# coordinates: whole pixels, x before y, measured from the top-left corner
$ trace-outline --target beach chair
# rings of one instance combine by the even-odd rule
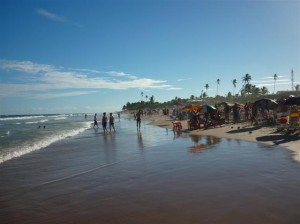
[[[172,121],[173,126],[173,130],[181,130],[182,129],[182,125],[180,121]]]
[[[189,126],[189,130],[195,130],[199,128],[199,125],[198,120],[194,119],[188,121]]]
[[[281,115],[278,119],[277,124],[277,129],[280,130],[284,130],[288,128],[289,117],[286,115],[285,114]]]
[[[205,119],[201,118],[198,120],[198,128],[204,128],[205,124]]]

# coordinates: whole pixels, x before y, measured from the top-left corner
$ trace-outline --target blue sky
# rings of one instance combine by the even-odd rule
[[[294,69],[294,85],[300,84],[300,1],[282,0],[275,1],[269,0],[254,1],[234,0],[203,1],[183,0],[71,0],[1,0],[0,15],[0,114],[57,113],[73,113],[78,112],[91,113],[104,111],[109,112],[120,110],[125,103],[141,100],[141,91],[149,97],[153,95],[155,100],[160,102],[168,101],[177,97],[188,98],[192,95],[200,96],[205,84],[209,84],[208,96],[214,96],[217,92],[217,79],[220,79],[219,96],[233,91],[232,79],[238,79],[236,93],[242,86],[242,78],[247,72],[252,78],[251,83],[260,87],[265,86],[273,93],[273,75],[277,73],[276,90],[291,90],[291,69]]]

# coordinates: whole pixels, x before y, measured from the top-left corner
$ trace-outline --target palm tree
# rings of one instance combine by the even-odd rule
[[[218,87],[220,83],[220,79],[217,79],[216,83],[217,81],[217,97],[218,95]]]
[[[155,100],[154,101],[154,97],[153,94],[150,98],[150,104],[153,104]]]
[[[268,94],[268,90],[267,87],[263,86],[261,89],[262,96],[263,95],[264,95]]]
[[[256,85],[251,85],[251,93],[256,96],[257,96],[261,93],[261,89],[255,86]]]
[[[253,88],[251,84],[246,84],[244,88],[245,94],[248,94],[252,92]]]
[[[205,86],[204,86],[206,90],[206,97],[207,95],[207,91],[209,87],[209,84],[205,84]]]
[[[141,92],[141,100],[142,102],[143,94],[145,93]]]
[[[249,74],[246,74],[243,78],[242,76],[242,80],[244,84],[243,85],[244,91],[246,94],[251,92],[251,85],[249,83],[252,78],[251,77]]]
[[[228,92],[227,97],[228,99],[232,99],[233,95],[232,96],[231,92]]]
[[[276,75],[275,73],[273,77],[274,77],[274,82],[273,95],[275,92],[275,83],[278,77],[277,73]]]
[[[232,82],[233,86],[233,94],[231,95],[234,95],[234,91],[236,87],[237,81],[235,78]]]
[[[203,94],[204,91],[202,89],[200,97],[202,100],[203,102],[203,97],[204,99]]]
[[[242,80],[244,83],[243,87],[244,86],[247,84],[249,84],[249,83],[252,78],[251,75],[247,74],[243,77],[242,76]]]

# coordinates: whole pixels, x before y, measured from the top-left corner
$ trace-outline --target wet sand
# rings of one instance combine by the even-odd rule
[[[292,154],[278,146],[270,146],[237,140],[221,138],[215,136],[191,135],[191,133],[176,133],[166,128],[160,128],[143,123],[141,132],[136,132],[134,120],[124,120],[116,124],[117,133],[104,135],[99,131],[89,130],[84,134],[54,144],[44,149],[7,162],[0,165],[0,223],[109,223],[117,224],[190,223],[226,223],[231,224],[250,223],[279,224],[300,222],[300,164],[292,159]]]
[[[205,129],[207,130],[202,129],[190,131],[188,129],[187,120],[183,120],[185,121],[181,121],[183,127],[183,131],[188,133],[192,135],[210,135],[222,138],[240,139],[240,140],[263,143],[270,145],[279,145],[291,151],[295,160],[300,162],[300,135],[286,134],[277,130],[277,127],[273,126],[274,127],[260,126],[261,125],[255,126],[251,125],[250,122],[245,122],[237,124],[227,124],[213,128]],[[169,116],[155,115],[148,118],[150,122],[149,124],[172,129],[172,119],[169,118]]]

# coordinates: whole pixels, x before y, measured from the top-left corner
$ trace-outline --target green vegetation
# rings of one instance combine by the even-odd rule
[[[151,109],[158,109],[169,108],[174,107],[176,103],[180,103],[183,105],[193,104],[194,105],[214,105],[217,103],[225,102],[232,103],[238,102],[244,104],[248,102],[254,102],[257,100],[264,98],[275,99],[286,98],[291,95],[299,96],[300,91],[280,91],[275,94],[266,94],[266,87],[262,87],[259,91],[255,88],[253,93],[246,95],[242,95],[244,96],[239,95],[233,96],[230,91],[226,97],[222,96],[209,97],[205,97],[205,92],[202,97],[196,97],[192,94],[190,98],[186,99],[176,97],[169,101],[161,103],[153,101],[148,101],[131,102],[133,103],[128,102],[124,105],[122,109],[125,110]]]
[[[158,109],[169,108],[173,107],[178,103],[185,105],[191,104],[196,105],[206,105],[204,104],[212,105],[223,102],[234,103],[236,102],[244,104],[248,102],[254,102],[257,100],[264,98],[275,99],[286,98],[292,95],[298,96],[300,93],[300,86],[296,84],[295,91],[278,91],[276,94],[275,91],[276,82],[278,75],[274,73],[274,81],[273,92],[271,95],[268,90],[265,86],[260,88],[255,85],[250,84],[252,78],[251,75],[247,74],[242,78],[243,85],[242,89],[236,94],[234,94],[237,82],[236,78],[231,81],[233,85],[233,92],[228,92],[225,96],[221,96],[217,94],[215,97],[208,97],[207,91],[209,88],[209,84],[205,84],[204,87],[206,91],[204,93],[203,89],[199,97],[192,95],[187,99],[176,97],[169,101],[161,103],[155,101],[152,95],[149,99],[146,95],[146,101],[143,100],[143,92],[141,92],[141,101],[135,102],[128,102],[124,105],[122,109],[125,110],[152,109]],[[220,84],[220,79],[217,79],[217,89]]]

